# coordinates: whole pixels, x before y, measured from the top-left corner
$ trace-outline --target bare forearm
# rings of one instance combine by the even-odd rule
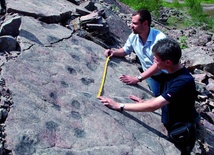
[[[121,109],[122,106],[123,110],[137,112],[151,112],[156,110],[164,106],[169,103],[167,100],[166,100],[161,96],[145,101],[142,101],[142,103],[135,103],[137,104],[131,103],[119,103],[115,101],[110,98],[108,98],[100,96],[99,98],[102,103],[106,106],[112,109],[118,110],[122,110]]]
[[[111,49],[113,53],[113,56],[119,57],[123,57],[127,55],[126,54],[124,50],[122,49],[124,48],[119,48],[121,49]]]
[[[160,107],[154,107],[152,103],[152,100],[148,100],[150,101],[145,101],[141,103],[123,103],[125,104],[124,109],[125,111],[140,112],[152,112],[158,109]]]
[[[143,76],[143,80],[144,80],[152,76],[159,71],[160,71],[160,69],[155,62],[154,64],[145,71],[142,73],[141,74],[142,78]]]

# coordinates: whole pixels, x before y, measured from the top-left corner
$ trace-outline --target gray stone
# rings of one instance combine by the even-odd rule
[[[213,57],[209,55],[208,55],[198,46],[193,46],[195,47],[188,48],[183,50],[182,55],[182,63],[188,68],[193,71],[197,68],[208,72],[214,75],[214,64]]]
[[[4,71],[4,76],[9,87],[13,94],[14,107],[11,110],[6,122],[7,140],[8,149],[13,150],[14,154],[21,154],[22,151],[28,154],[36,154],[52,152],[56,149],[61,152],[71,152],[75,154],[101,154],[105,153],[122,154],[126,152],[137,154],[143,151],[147,154],[155,153],[156,154],[167,152],[175,151],[170,143],[164,138],[165,136],[160,132],[161,125],[159,112],[155,113],[122,113],[110,110],[102,105],[96,97],[100,86],[105,59],[103,53],[104,49],[89,41],[74,36],[70,39],[67,39],[48,47],[35,46],[21,54],[14,62],[6,63]],[[120,82],[118,77],[128,70],[131,75],[138,75],[136,66],[120,59],[112,59],[109,64],[108,71],[103,92],[103,95],[110,96],[119,101],[124,102],[131,102],[128,98],[128,94],[134,94],[141,97],[150,98],[151,96],[145,83],[135,87],[126,85]],[[54,149],[47,149],[52,147]]]
[[[20,51],[20,47],[19,44],[15,38],[11,36],[3,35],[5,36],[1,36],[0,39],[0,53],[4,54],[5,52],[16,51],[16,50]]]
[[[17,16],[9,20],[7,20],[1,25],[0,32],[0,36],[6,35],[10,35],[14,37],[17,37],[19,34],[19,30],[21,23],[21,17],[19,16]]]

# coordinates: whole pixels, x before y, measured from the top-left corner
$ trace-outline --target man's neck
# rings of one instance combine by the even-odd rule
[[[175,65],[168,69],[168,72],[171,73],[171,74],[176,72],[182,68],[184,67],[180,64],[176,64],[178,65]]]
[[[147,29],[140,34],[139,35],[143,43],[144,44],[145,44],[149,35],[150,29],[149,27],[148,29]]]

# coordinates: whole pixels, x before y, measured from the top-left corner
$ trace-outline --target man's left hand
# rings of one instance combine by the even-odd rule
[[[120,80],[125,83],[130,85],[134,85],[138,83],[139,81],[137,77],[133,77],[128,75],[121,75],[123,76],[119,77]]]

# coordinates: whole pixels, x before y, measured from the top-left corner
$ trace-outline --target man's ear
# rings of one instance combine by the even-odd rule
[[[147,20],[143,22],[144,25],[148,25],[148,21]]]
[[[172,63],[172,61],[168,60],[165,61],[167,65],[173,64]]]

